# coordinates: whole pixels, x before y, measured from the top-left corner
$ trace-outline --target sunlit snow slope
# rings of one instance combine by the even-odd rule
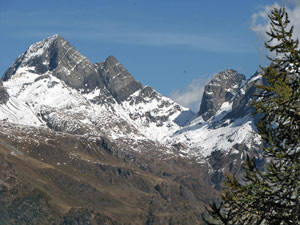
[[[10,122],[36,126],[47,126],[53,130],[77,134],[107,135],[112,139],[127,138],[137,141],[141,139],[146,140],[161,141],[176,131],[179,127],[173,120],[184,111],[187,110],[168,98],[164,97],[149,87],[144,87],[132,78],[128,72],[114,57],[110,57],[103,63],[93,65],[65,40],[59,36],[55,35],[31,46],[23,55],[19,56],[17,60],[4,75],[4,86],[11,97],[9,103],[1,105],[1,119],[6,119]],[[79,77],[72,77],[75,73]]]
[[[163,146],[162,151],[172,152],[176,151],[183,157],[191,157],[202,158],[208,156],[214,151],[221,151],[230,153],[236,153],[242,144],[247,150],[255,145],[259,145],[260,141],[255,129],[255,118],[251,115],[252,109],[249,103],[256,90],[253,86],[253,82],[261,82],[261,78],[257,74],[247,82],[244,76],[233,70],[227,70],[217,74],[205,88],[200,110],[197,116],[188,109],[181,106],[169,98],[163,96],[149,86],[144,86],[134,79],[128,71],[114,57],[110,56],[102,63],[93,64],[58,34],[34,44],[23,54],[19,56],[15,62],[3,75],[3,87],[9,96],[5,95],[0,105],[0,119],[11,123],[39,127],[46,127],[56,131],[79,135],[106,136],[112,140],[121,140],[139,151],[147,151],[146,143],[156,143],[156,146]]]

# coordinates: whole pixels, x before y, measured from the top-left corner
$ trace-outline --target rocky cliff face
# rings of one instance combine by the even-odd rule
[[[245,81],[246,79],[244,75],[240,74],[236,71],[229,69],[218,74],[205,86],[203,95],[202,100],[198,114],[198,116],[202,116],[203,120],[207,120],[216,115],[215,114],[221,107],[224,102],[230,102]]]
[[[257,71],[247,82],[246,85],[245,85],[238,90],[232,104],[232,112],[231,112],[227,115],[227,119],[228,118],[234,119],[244,117],[242,116],[248,115],[255,112],[255,111],[252,105],[252,101],[256,100],[258,95],[261,93],[261,90],[255,87],[255,85],[266,85],[267,83]]]
[[[3,86],[3,82],[0,78],[0,104],[6,104],[9,99],[9,96],[6,90]]]
[[[111,56],[110,56],[102,63],[98,63],[96,64],[98,73],[103,82],[112,95],[119,103],[125,100],[132,94],[136,91],[142,88],[142,85],[132,77],[130,73],[117,61],[115,57]]]
[[[24,54],[20,55],[13,65],[4,73],[3,80],[6,81],[13,75],[25,71],[40,75],[46,75],[50,73],[54,76],[63,81],[69,86],[76,89],[84,91],[86,94],[97,88],[101,90],[101,95],[98,99],[98,103],[103,103],[102,98],[114,98],[118,103],[124,100],[136,91],[142,88],[142,86],[138,81],[134,80],[130,73],[112,56],[108,57],[103,63],[92,64],[87,58],[83,56],[69,43],[59,35],[54,35],[30,46]],[[111,104],[113,101],[109,100]]]
[[[51,71],[54,76],[64,81],[70,86],[77,89],[94,89],[96,85],[99,81],[97,82],[97,73],[92,63],[85,57],[81,55],[78,51],[59,35],[54,35],[30,46],[29,48],[24,54],[20,55],[13,65],[4,73],[3,78],[5,82],[21,68],[27,68],[31,72],[41,75]],[[93,78],[96,82],[87,82]]]

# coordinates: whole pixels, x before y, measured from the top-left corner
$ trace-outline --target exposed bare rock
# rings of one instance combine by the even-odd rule
[[[203,95],[202,100],[198,114],[198,116],[202,116],[204,120],[207,120],[214,116],[216,112],[220,109],[223,103],[226,102],[232,101],[232,99],[245,81],[246,80],[245,76],[233,70],[229,69],[219,73],[205,86]]]
[[[3,82],[0,78],[0,104],[6,104],[9,99],[9,95],[6,90],[3,86]]]

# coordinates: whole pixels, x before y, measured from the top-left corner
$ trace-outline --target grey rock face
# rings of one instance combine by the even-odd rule
[[[103,63],[92,64],[87,58],[81,55],[78,51],[59,35],[54,35],[30,46],[24,54],[20,55],[11,67],[4,73],[3,78],[4,81],[8,80],[11,76],[15,74],[19,68],[24,68],[37,74],[44,75],[50,72],[55,76],[63,81],[68,85],[76,89],[80,89],[87,93],[97,88],[101,88],[101,96],[94,100],[99,103],[108,102],[104,99],[108,99],[112,103],[112,97],[119,103],[124,100],[130,95],[144,86],[135,80],[127,70],[112,56],[108,57]]]
[[[203,95],[202,100],[198,114],[198,116],[202,116],[204,120],[207,120],[214,116],[215,114],[220,108],[224,102],[231,101],[246,79],[244,75],[239,73],[236,71],[229,69],[219,73],[205,86]]]
[[[25,67],[30,68],[33,72],[41,75],[50,70],[54,76],[64,81],[73,88],[81,89],[94,89],[100,83],[94,65],[85,57],[81,55],[78,51],[59,35],[54,35],[30,46],[24,54],[20,55],[12,66],[4,73],[3,78],[4,81],[8,80],[12,75],[14,75],[19,67]]]
[[[113,56],[109,56],[103,63],[98,63],[96,64],[99,76],[102,80],[107,89],[111,92],[112,95],[119,103],[128,98],[131,94],[140,89],[143,87],[142,84],[135,80],[132,76]]]
[[[257,95],[261,93],[262,89],[261,91],[260,89],[255,87],[255,85],[266,85],[267,83],[257,71],[237,93],[236,96],[233,101],[232,111],[227,115],[226,114],[226,118],[235,119],[240,118],[246,115],[248,115],[255,112],[255,110],[252,105],[253,100],[257,99]]]
[[[9,99],[9,95],[6,90],[3,86],[3,83],[1,79],[0,80],[0,104],[6,104]]]

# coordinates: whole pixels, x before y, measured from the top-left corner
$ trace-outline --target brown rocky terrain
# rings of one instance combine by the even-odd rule
[[[216,191],[212,188],[213,184],[208,173],[208,164],[198,164],[190,160],[178,157],[168,159],[167,155],[161,155],[161,159],[157,161],[157,152],[142,154],[120,152],[113,143],[104,138],[97,138],[86,136],[77,136],[56,132],[50,132],[46,129],[19,127],[17,129],[4,124],[1,128],[0,139],[0,186],[1,204],[0,211],[2,224],[201,224],[201,214],[204,210],[204,205],[215,198]]]

